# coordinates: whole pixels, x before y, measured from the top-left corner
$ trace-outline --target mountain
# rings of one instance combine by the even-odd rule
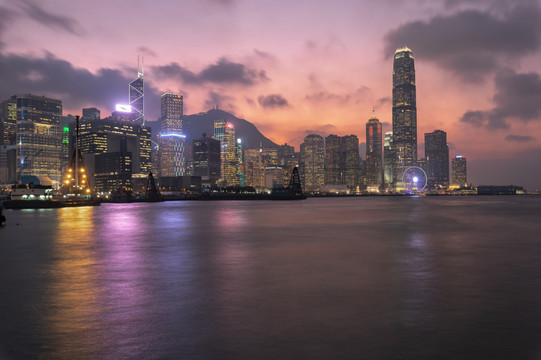
[[[238,118],[232,114],[220,109],[212,109],[206,112],[190,115],[185,115],[182,117],[183,121],[183,131],[186,136],[189,143],[194,139],[201,138],[203,133],[208,137],[212,137],[213,133],[214,121],[223,119],[232,123],[235,128],[237,138],[242,139],[244,148],[259,148],[261,142],[263,148],[275,148],[279,146],[264,136],[253,124],[246,120]],[[152,127],[153,139],[159,132],[161,121],[146,123]]]

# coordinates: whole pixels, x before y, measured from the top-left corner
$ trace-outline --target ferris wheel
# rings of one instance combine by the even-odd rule
[[[403,172],[402,177],[402,181],[405,191],[411,193],[422,192],[425,188],[427,184],[427,176],[425,172],[421,167],[413,166],[408,168]]]

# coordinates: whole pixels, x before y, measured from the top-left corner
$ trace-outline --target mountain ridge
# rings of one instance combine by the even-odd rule
[[[183,128],[183,132],[186,136],[187,141],[191,141],[202,137],[205,132],[207,137],[213,137],[214,120],[225,120],[233,124],[236,132],[236,137],[242,139],[243,148],[259,148],[261,143],[262,148],[276,148],[279,146],[260,132],[255,125],[247,120],[239,118],[229,112],[219,109],[211,109],[207,111],[195,114],[187,115],[182,115]],[[161,120],[146,123],[152,127],[152,137],[156,140],[161,127]]]

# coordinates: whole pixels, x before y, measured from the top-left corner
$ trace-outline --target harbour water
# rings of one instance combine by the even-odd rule
[[[110,204],[94,207],[5,211],[7,226],[0,231],[0,359],[541,359],[541,196],[480,197],[398,197],[310,198],[304,201],[192,201],[153,203]]]

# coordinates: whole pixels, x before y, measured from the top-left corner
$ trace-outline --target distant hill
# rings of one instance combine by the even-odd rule
[[[194,139],[201,138],[203,133],[208,137],[212,137],[213,131],[214,121],[223,119],[232,123],[235,128],[237,138],[241,138],[243,143],[243,148],[258,148],[261,142],[263,148],[275,148],[279,146],[267,138],[257,129],[255,125],[244,119],[240,119],[232,114],[220,109],[212,109],[206,112],[190,115],[183,116],[183,131],[190,143]],[[153,139],[158,134],[161,124],[159,120],[155,122],[147,122],[152,128]]]

